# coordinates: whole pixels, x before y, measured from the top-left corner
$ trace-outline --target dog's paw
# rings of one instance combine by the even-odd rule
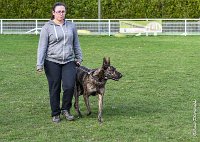
[[[82,114],[81,116],[78,115],[77,117],[78,119],[82,118]]]
[[[79,111],[78,116],[78,118],[82,118],[83,117],[81,113]]]
[[[98,118],[99,125],[100,124],[102,124],[103,123],[103,119],[102,118]]]
[[[91,112],[89,112],[88,111],[87,116],[91,115]]]

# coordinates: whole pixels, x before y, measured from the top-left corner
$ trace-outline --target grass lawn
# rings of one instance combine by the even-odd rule
[[[160,36],[156,37],[152,36],[147,37],[143,36],[139,37],[131,36],[125,38],[121,38],[104,36],[79,36],[84,58],[83,65],[92,68],[96,68],[101,67],[104,55],[111,57],[111,64],[117,68],[124,76],[120,81],[108,81],[104,101],[103,118],[104,122],[100,126],[97,120],[97,113],[98,109],[97,102],[97,97],[91,97],[91,107],[93,113],[89,116],[85,115],[86,109],[81,96],[80,103],[81,109],[84,115],[82,119],[77,119],[73,122],[69,122],[63,119],[58,125],[51,122],[48,89],[47,82],[45,74],[38,75],[35,70],[36,60],[36,55],[38,40],[38,36],[32,35],[0,35],[0,141],[4,142],[9,141],[25,142],[29,141],[76,142],[180,142],[193,142],[200,141],[199,135],[200,129],[200,116],[199,112],[200,96],[200,43],[199,36]],[[193,122],[194,108],[194,100],[197,101],[197,114],[196,112],[197,136],[193,136],[194,120]],[[73,107],[72,114],[77,115]]]

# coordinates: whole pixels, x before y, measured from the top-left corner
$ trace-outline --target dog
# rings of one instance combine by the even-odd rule
[[[111,80],[118,81],[122,76],[122,74],[116,70],[116,68],[110,65],[110,57],[106,58],[104,56],[103,60],[103,64],[101,68],[94,69],[90,69],[86,67],[82,66],[77,67],[77,72],[75,89],[74,93],[75,101],[74,106],[77,113],[80,118],[82,115],[80,111],[79,104],[79,96],[82,94],[86,105],[87,111],[87,115],[89,115],[91,114],[91,110],[89,100],[89,96],[98,96],[98,120],[101,124],[102,122],[102,115],[103,103],[103,99],[105,91],[105,86],[108,79],[113,79]]]

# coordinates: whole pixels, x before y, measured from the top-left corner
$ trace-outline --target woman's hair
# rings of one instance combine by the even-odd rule
[[[64,6],[67,11],[67,8],[65,4],[61,2],[57,2],[53,5],[52,10],[53,11],[55,12],[55,8],[58,6]],[[51,20],[55,19],[54,18],[54,15],[52,13]]]

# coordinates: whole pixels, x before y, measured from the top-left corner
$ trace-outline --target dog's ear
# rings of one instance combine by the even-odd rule
[[[105,69],[109,68],[107,67],[110,66],[110,57],[106,58],[104,56],[103,61],[103,68]]]

